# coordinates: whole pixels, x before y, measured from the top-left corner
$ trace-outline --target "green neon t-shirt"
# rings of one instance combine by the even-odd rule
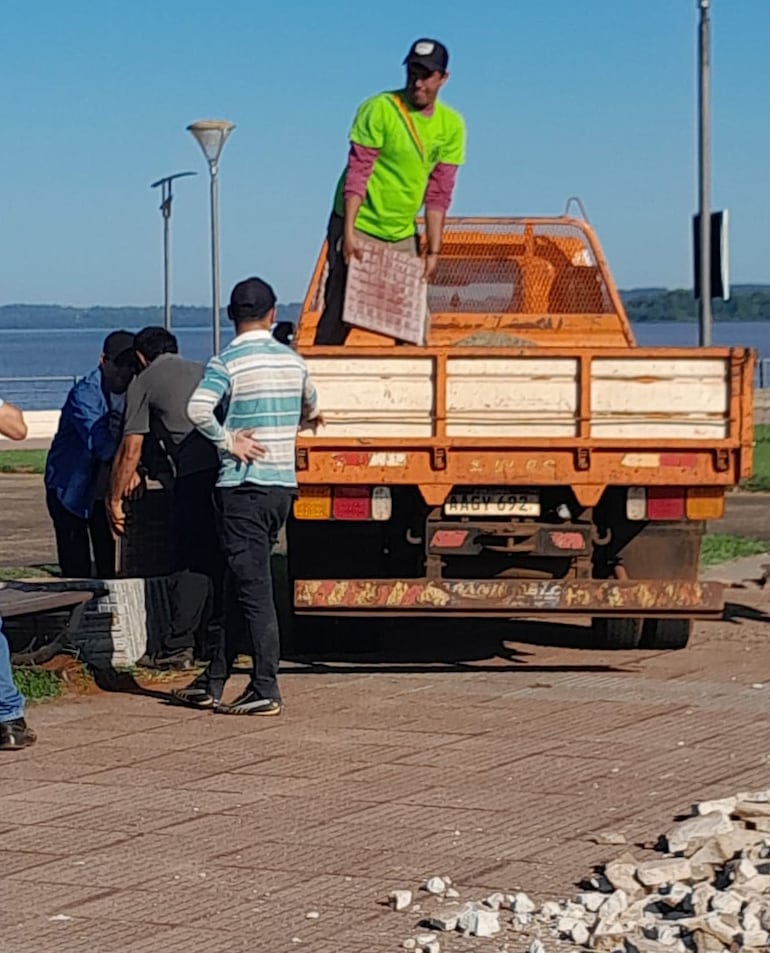
[[[438,101],[430,117],[410,107],[403,91],[381,93],[364,102],[357,111],[350,134],[350,141],[362,146],[377,149],[379,153],[368,182],[366,196],[356,219],[356,227],[366,233],[386,241],[398,241],[408,238],[415,233],[415,220],[423,204],[428,181],[435,166],[440,163],[462,165],[465,158],[465,128],[463,119],[458,112]],[[334,209],[337,214],[344,215],[344,193],[345,172],[336,189]],[[398,97],[407,110],[413,129],[397,104]]]

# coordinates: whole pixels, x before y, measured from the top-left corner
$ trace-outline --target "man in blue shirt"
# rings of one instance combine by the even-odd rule
[[[93,550],[97,578],[112,578],[115,573],[115,546],[107,519],[104,503],[110,462],[115,454],[121,438],[125,391],[135,373],[134,334],[119,329],[106,337],[98,367],[72,387],[62,410],[59,425],[47,458],[45,477],[47,507],[54,525],[59,565],[64,577],[91,578],[91,546]]]
[[[187,412],[192,423],[219,450],[220,464],[215,494],[217,525],[227,569],[225,584],[225,632],[211,639],[207,651],[208,669],[189,686],[171,693],[178,703],[237,715],[280,716],[282,705],[277,679],[280,653],[279,632],[273,596],[270,555],[297,492],[295,449],[297,432],[303,420],[315,427],[322,421],[315,390],[302,357],[273,338],[270,331],[275,316],[276,298],[272,288],[259,278],[250,278],[234,286],[227,314],[236,326],[236,335],[230,345],[208,362],[204,377],[189,400]],[[222,704],[222,695],[239,643],[244,635],[249,640],[253,666],[249,686],[232,704]]]
[[[24,718],[24,699],[16,687],[12,674],[8,641],[2,629],[2,620],[0,620],[0,750],[19,750],[35,743],[37,734],[28,727]],[[21,411],[16,407],[0,399],[0,434],[14,440],[23,440],[27,434],[27,428]]]

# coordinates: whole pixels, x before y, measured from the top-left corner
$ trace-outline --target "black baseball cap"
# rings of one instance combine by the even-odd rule
[[[109,360],[115,363],[119,362],[122,358],[124,360],[133,359],[134,354],[135,336],[133,333],[123,330],[118,330],[110,333],[105,339],[103,346],[103,355]]]
[[[228,307],[228,316],[233,321],[253,319],[258,320],[262,318],[275,307],[277,299],[273,289],[269,284],[257,277],[251,277],[236,284],[233,289]]]
[[[432,72],[438,71],[446,74],[449,60],[448,49],[436,39],[420,38],[413,43],[404,61],[404,65],[420,65]]]

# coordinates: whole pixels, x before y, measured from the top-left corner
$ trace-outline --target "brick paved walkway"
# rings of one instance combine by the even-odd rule
[[[620,852],[590,839],[603,830],[623,831],[629,841],[654,839],[693,800],[770,784],[770,645],[770,594],[740,592],[739,620],[700,626],[694,646],[677,654],[611,654],[517,642],[499,646],[502,633],[540,641],[554,632],[525,622],[513,630],[494,624],[415,627],[392,649],[393,661],[328,659],[311,667],[288,666],[282,682],[287,702],[285,718],[264,721],[201,714],[167,706],[160,697],[114,694],[67,700],[31,710],[42,739],[36,749],[0,759],[0,952],[5,953],[172,953],[189,950],[351,953],[397,950],[418,921],[415,913],[392,913],[377,903],[394,887],[415,887],[427,874],[450,874],[466,899],[479,899],[494,890],[526,889],[539,900],[570,894],[592,865]],[[493,941],[448,937],[442,951],[524,949],[524,942],[512,932]],[[563,630],[563,642],[580,645],[579,628]]]

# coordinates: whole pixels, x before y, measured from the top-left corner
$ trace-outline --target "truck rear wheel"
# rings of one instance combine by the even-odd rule
[[[643,627],[642,620],[638,618],[594,618],[593,623],[593,633],[596,647],[608,650],[631,650],[639,648],[641,643]]]
[[[683,649],[687,646],[693,627],[693,621],[689,619],[649,619],[644,622],[641,647],[646,649],[661,650],[678,650]]]

